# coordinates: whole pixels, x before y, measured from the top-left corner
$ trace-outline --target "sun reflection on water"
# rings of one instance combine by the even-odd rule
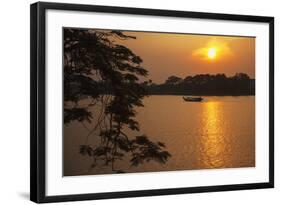
[[[220,102],[205,102],[203,108],[203,121],[202,125],[203,133],[201,142],[202,146],[201,152],[203,160],[202,162],[206,167],[213,168],[223,167],[225,163],[226,157],[227,145],[224,133],[223,121],[223,117],[221,109]]]

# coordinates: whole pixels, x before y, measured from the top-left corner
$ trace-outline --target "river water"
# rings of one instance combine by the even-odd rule
[[[131,167],[128,160],[116,161],[115,168],[129,172],[166,171],[219,168],[255,167],[255,96],[223,97],[211,97],[203,96],[203,102],[185,102],[181,96],[163,95],[155,95],[144,98],[144,107],[138,108],[136,118],[140,125],[141,133],[145,134],[153,141],[160,141],[165,143],[166,149],[172,155],[169,159],[166,164],[160,164],[152,161],[148,163],[143,164],[138,167]],[[92,159],[79,154],[79,146],[85,142],[85,137],[88,131],[79,123],[72,123],[64,127],[64,176],[76,175],[112,173],[110,167],[97,167],[93,169],[89,169]],[[94,135],[90,143],[97,143]],[[127,130],[128,135],[134,134]]]

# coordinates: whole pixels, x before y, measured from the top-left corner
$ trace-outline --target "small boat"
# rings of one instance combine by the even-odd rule
[[[201,97],[184,97],[182,98],[186,101],[193,102],[200,102],[204,99]]]

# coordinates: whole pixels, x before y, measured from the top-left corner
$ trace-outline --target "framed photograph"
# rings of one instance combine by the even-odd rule
[[[267,188],[274,188],[274,17],[148,9],[40,2],[31,5],[31,183],[31,200],[38,203],[83,200],[221,191]]]

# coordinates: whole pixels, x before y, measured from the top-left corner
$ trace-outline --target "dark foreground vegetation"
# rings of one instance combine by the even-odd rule
[[[164,142],[153,141],[144,133],[142,133],[138,122],[135,118],[136,113],[135,108],[143,105],[142,101],[146,93],[142,84],[139,80],[140,77],[144,78],[148,75],[148,71],[142,67],[142,59],[134,53],[128,48],[116,42],[116,40],[123,41],[136,38],[117,31],[106,31],[90,29],[72,29],[64,28],[64,123],[66,127],[73,121],[80,122],[87,131],[87,136],[77,136],[85,139],[85,143],[77,146],[77,151],[81,154],[92,158],[92,164],[89,165],[90,169],[99,169],[100,166],[110,166],[112,172],[119,173],[125,172],[128,170],[120,170],[115,166],[115,162],[124,159],[127,154],[129,158],[131,166],[138,166],[146,162],[153,161],[164,164],[171,155],[165,148]],[[125,134],[125,129],[129,129],[137,133],[133,135]],[[96,144],[89,143],[89,138],[95,138]],[[93,110],[99,110],[94,113]]]

